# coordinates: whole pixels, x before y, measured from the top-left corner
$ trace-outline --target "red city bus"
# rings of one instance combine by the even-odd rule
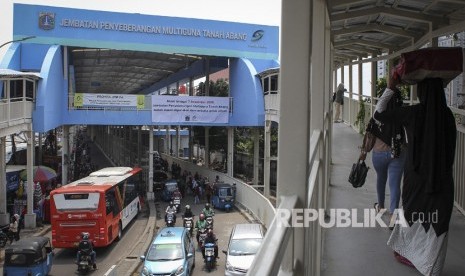
[[[119,167],[109,167],[94,172],[86,177],[63,186],[51,192],[50,201],[51,225],[53,246],[57,248],[72,248],[77,246],[81,238],[81,232],[88,232],[96,247],[104,247],[121,238],[123,229],[136,217],[140,210],[141,206],[139,189],[143,187],[141,168]]]

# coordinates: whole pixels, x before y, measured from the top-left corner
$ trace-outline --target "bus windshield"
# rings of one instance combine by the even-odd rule
[[[55,206],[58,211],[78,211],[87,210],[92,211],[97,210],[99,204],[99,200],[100,196],[99,193],[70,193],[68,194],[57,194],[53,195],[54,203],[55,201]]]

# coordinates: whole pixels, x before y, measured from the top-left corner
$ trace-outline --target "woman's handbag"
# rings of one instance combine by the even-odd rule
[[[358,188],[363,186],[365,182],[369,168],[365,163],[363,160],[358,159],[357,163],[354,163],[351,170],[348,180],[352,185],[354,188]]]

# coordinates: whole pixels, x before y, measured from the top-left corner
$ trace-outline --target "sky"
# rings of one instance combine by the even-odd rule
[[[265,25],[279,26],[281,19],[281,0],[126,0],[124,1],[118,0],[12,0],[0,0],[0,45],[13,39],[13,3],[17,3],[63,7],[107,11],[165,16],[206,19],[246,23]],[[9,45],[0,48],[0,62],[9,46]]]

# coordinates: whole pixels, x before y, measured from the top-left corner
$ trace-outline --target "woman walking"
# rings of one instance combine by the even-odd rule
[[[454,199],[454,186],[452,170],[455,155],[456,135],[456,129],[455,120],[451,110],[447,107],[442,79],[425,79],[417,84],[419,104],[385,112],[386,103],[394,93],[392,89],[400,82],[399,77],[394,74],[390,81],[390,89],[386,89],[376,108],[374,118],[382,122],[390,120],[400,122],[406,129],[408,145],[408,155],[404,173],[404,183],[402,193],[403,214],[399,215],[399,224],[396,224],[387,244],[394,250],[395,257],[405,264],[413,266],[424,275],[440,275],[443,268],[446,255],[449,225]]]
[[[366,131],[370,131],[376,138],[372,153],[372,162],[376,172],[377,178],[377,197],[378,201],[374,204],[374,208],[378,211],[385,208],[385,197],[386,183],[389,183],[390,198],[389,209],[391,216],[399,206],[401,186],[400,186],[403,174],[406,157],[405,139],[404,131],[402,125],[395,121],[386,120],[382,123],[371,118]],[[386,106],[386,111],[391,111],[402,106],[403,102],[400,90],[394,89],[394,93]]]

